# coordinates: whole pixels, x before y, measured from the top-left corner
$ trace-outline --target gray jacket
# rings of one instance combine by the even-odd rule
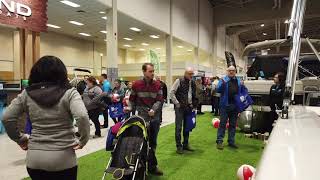
[[[82,94],[84,104],[88,111],[91,110],[97,109],[101,107],[101,104],[95,99],[97,98],[103,93],[101,88],[99,86],[95,86],[91,88],[89,88],[87,87],[84,91],[83,96]]]
[[[7,131],[8,135],[11,139],[19,144],[26,140],[25,135],[19,132],[17,127],[17,123],[24,112],[28,113],[32,124],[32,133],[29,139],[28,147],[30,150],[34,150],[57,151],[67,149],[77,144],[83,146],[89,141],[90,127],[88,114],[80,95],[75,88],[62,90],[61,88],[54,86],[41,86],[41,88],[36,88],[27,92],[26,89],[14,99],[5,111],[3,117],[3,123]],[[74,119],[77,124],[80,137],[78,141],[76,138],[73,123]]]

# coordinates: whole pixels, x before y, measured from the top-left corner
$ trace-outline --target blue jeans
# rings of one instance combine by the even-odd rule
[[[226,125],[229,118],[228,140],[229,145],[230,144],[234,144],[235,142],[236,125],[237,117],[238,113],[235,105],[233,104],[229,104],[229,105],[225,107],[221,107],[220,112],[220,123],[217,134],[217,139],[216,143],[222,143],[224,138],[226,127]]]

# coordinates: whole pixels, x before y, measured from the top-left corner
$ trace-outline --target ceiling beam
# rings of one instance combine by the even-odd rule
[[[215,14],[214,14],[216,25],[238,25],[251,24],[254,22],[263,22],[272,20],[277,19],[286,19],[290,17],[292,6],[292,1],[282,1],[282,5],[281,9],[271,9],[274,5],[273,1],[264,1],[254,1],[246,3],[245,7],[241,8],[235,8],[227,7],[215,8]],[[320,17],[319,9],[320,5],[320,0],[309,0],[307,4],[306,17]]]

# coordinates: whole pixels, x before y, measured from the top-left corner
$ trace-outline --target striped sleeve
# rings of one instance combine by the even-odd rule
[[[163,102],[163,93],[161,88],[159,88],[156,99],[156,101],[153,105],[152,108],[155,112],[159,111],[162,106],[161,106]]]

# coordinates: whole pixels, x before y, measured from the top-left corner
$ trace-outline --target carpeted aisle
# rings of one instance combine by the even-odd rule
[[[256,166],[261,156],[263,143],[262,142],[254,139],[245,138],[242,133],[237,132],[236,142],[239,146],[239,150],[233,150],[227,147],[222,152],[216,149],[215,144],[216,134],[217,130],[212,127],[211,122],[213,116],[208,113],[197,117],[197,128],[191,133],[190,140],[190,144],[196,151],[192,153],[188,153],[181,155],[175,153],[174,124],[161,128],[158,140],[158,144],[157,155],[159,163],[159,167],[164,171],[165,175],[162,177],[150,177],[151,180],[160,180],[164,179],[177,180],[235,180],[237,169],[243,164],[248,164]],[[96,180],[101,179],[105,167],[110,156],[110,152],[106,152],[103,150],[84,156],[79,159],[79,163],[78,180]],[[110,176],[105,179],[111,179]],[[225,146],[226,144],[226,137],[225,139]]]

